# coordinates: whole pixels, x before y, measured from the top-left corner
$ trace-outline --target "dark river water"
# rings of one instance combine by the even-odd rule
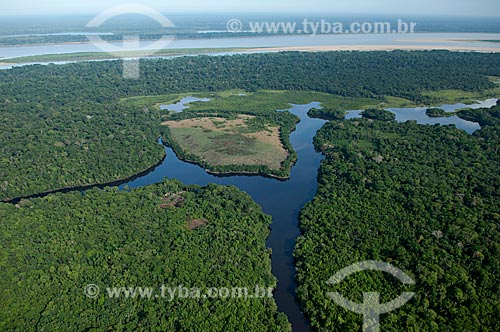
[[[177,179],[187,184],[206,185],[210,183],[235,186],[247,193],[261,206],[264,212],[272,216],[271,234],[267,241],[268,247],[272,249],[272,272],[278,279],[278,285],[275,293],[275,297],[279,310],[287,314],[295,332],[305,332],[310,330],[309,325],[301,311],[296,299],[295,268],[293,258],[293,252],[296,240],[300,233],[298,225],[298,214],[305,204],[315,196],[317,189],[317,174],[320,163],[323,158],[322,154],[315,151],[313,144],[313,138],[326,121],[308,117],[307,112],[312,108],[320,108],[320,103],[315,102],[305,105],[293,105],[289,111],[300,118],[300,122],[289,138],[298,155],[298,161],[291,171],[291,175],[287,182],[260,176],[237,176],[219,177],[208,174],[204,169],[196,165],[179,160],[171,148],[166,147],[166,157],[163,163],[148,174],[120,186],[121,189],[142,187],[151,184],[160,182],[165,178]],[[396,114],[396,121],[416,120],[422,124],[454,124],[458,128],[471,133],[480,128],[478,124],[462,120],[456,116],[444,118],[430,118],[425,113],[426,108],[411,108],[409,109],[389,109]],[[491,107],[496,103],[496,99],[491,99],[475,105],[458,104],[454,105],[442,105],[446,111],[453,111],[459,108],[468,107]],[[169,105],[162,105],[162,109],[167,109],[178,112],[188,107],[186,103],[209,100],[187,97],[177,104]],[[351,111],[346,115],[348,119],[359,117],[360,111]]]
[[[219,177],[210,175],[202,167],[179,160],[171,148],[166,148],[167,156],[162,164],[145,176],[123,185],[119,188],[129,187],[134,188],[160,182],[166,177],[179,180],[187,184],[206,185],[210,183],[235,186],[247,193],[261,206],[264,212],[272,216],[271,234],[267,241],[268,247],[272,249],[272,272],[278,279],[278,286],[275,292],[275,297],[279,310],[286,313],[296,332],[309,331],[309,325],[302,314],[299,306],[295,299],[295,270],[293,258],[293,252],[296,239],[300,233],[298,226],[298,214],[305,204],[313,198],[317,189],[317,172],[323,156],[314,150],[313,143],[313,137],[326,121],[307,117],[307,112],[314,107],[319,107],[319,103],[313,103],[306,105],[293,105],[290,112],[300,117],[300,122],[289,138],[298,155],[298,161],[292,170],[289,180],[284,181],[258,176],[239,176]],[[195,101],[191,99],[185,99],[180,103]],[[178,105],[174,110],[179,111]]]
[[[264,212],[272,216],[271,233],[267,241],[267,246],[272,249],[272,271],[278,280],[275,297],[279,310],[287,314],[295,332],[306,332],[310,330],[309,324],[302,313],[296,299],[295,268],[293,258],[294,245],[299,234],[298,217],[301,208],[315,196],[317,189],[317,173],[323,157],[321,153],[314,151],[313,138],[326,121],[309,117],[307,113],[311,108],[320,108],[320,103],[314,102],[306,105],[292,105],[289,111],[300,118],[295,131],[290,135],[290,140],[298,155],[298,161],[292,169],[290,178],[285,181],[259,176],[243,176],[239,175],[222,177],[212,176],[199,166],[179,160],[171,148],[165,147],[166,157],[162,163],[150,171],[140,175],[131,180],[127,180],[117,183],[59,190],[51,192],[67,192],[77,190],[83,191],[96,187],[117,186],[121,189],[136,188],[161,182],[166,178],[177,179],[186,184],[195,184],[203,186],[212,183],[235,186],[247,193],[261,206]],[[388,109],[396,115],[396,121],[403,122],[413,119],[422,124],[453,124],[458,128],[471,133],[480,128],[477,123],[469,122],[455,116],[443,118],[430,118],[425,113],[426,108],[411,108],[407,109]],[[474,105],[457,104],[453,105],[443,105],[442,108],[449,112],[466,107],[476,108],[483,107],[490,107],[496,104],[497,99],[490,99]],[[187,97],[177,104],[171,105],[163,105],[162,108],[180,112],[187,108],[186,103],[209,100]],[[345,119],[354,119],[361,116],[361,111],[348,111]],[[30,197],[43,197],[50,193],[45,193]],[[10,201],[15,204],[20,198]]]

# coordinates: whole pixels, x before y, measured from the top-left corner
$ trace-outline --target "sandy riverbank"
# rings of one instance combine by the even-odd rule
[[[300,46],[282,47],[260,48],[253,49],[250,51],[269,51],[273,52],[290,51],[315,52],[328,51],[383,51],[406,50],[444,50],[468,52],[489,52],[500,53],[500,47],[486,47],[464,46],[448,46],[442,45],[438,46],[432,45],[333,45],[329,46]]]
[[[312,46],[294,46],[272,47],[240,48],[234,48],[230,51],[236,53],[275,52],[296,51],[305,52],[345,51],[387,51],[404,50],[411,51],[434,50],[445,50],[461,52],[477,52],[500,53],[500,43],[495,47],[482,47],[476,46],[471,42],[470,46],[432,45],[334,45]],[[0,61],[0,67],[6,67],[14,65],[22,65],[34,62],[46,63],[73,62],[99,60],[103,61],[120,59],[111,57],[96,58],[91,56],[73,59],[70,57],[64,58],[59,58],[60,55],[55,55],[52,59],[47,55],[42,59],[25,60],[28,62],[11,63],[7,62],[10,59],[4,59],[4,62]],[[158,53],[147,58],[155,58],[169,56],[176,56],[206,54],[215,54],[220,53],[224,49],[203,49],[198,52],[191,52],[183,53],[182,50],[177,53],[173,52],[162,54]],[[136,55],[128,55],[132,58],[142,58]],[[425,38],[425,41],[429,42],[431,41]],[[446,40],[438,40],[442,42]],[[411,41],[416,43],[416,40]],[[436,42],[437,40],[431,40]],[[230,50],[224,50],[227,52]]]
[[[397,42],[416,43],[456,43],[460,42],[475,43],[489,43],[493,44],[497,44],[493,42],[488,42],[487,39],[467,38],[459,38],[455,39],[445,38],[418,38],[414,39],[398,39],[394,40]],[[493,38],[491,39],[495,40],[498,38]]]

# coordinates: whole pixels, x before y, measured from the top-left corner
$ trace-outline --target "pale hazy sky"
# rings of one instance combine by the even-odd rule
[[[320,13],[339,14],[346,13],[369,14],[408,14],[458,15],[475,16],[500,16],[500,0],[414,0],[410,1],[402,0],[249,0],[245,1],[229,0],[153,0],[147,1],[105,0],[0,0],[0,15],[26,15],[55,13],[94,14],[113,6],[131,2],[140,3],[154,8],[166,13],[171,12],[234,12],[299,13]]]

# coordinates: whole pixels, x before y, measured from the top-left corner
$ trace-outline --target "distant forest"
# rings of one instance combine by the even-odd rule
[[[346,52],[257,54],[216,57],[206,56],[141,61],[141,75],[139,80],[122,79],[122,62],[89,62],[63,65],[29,66],[0,71],[0,110],[2,117],[0,127],[0,201],[66,187],[109,182],[131,176],[154,165],[162,159],[165,151],[154,142],[163,130],[160,125],[161,112],[153,108],[139,108],[117,103],[121,98],[142,95],[156,95],[192,91],[219,91],[238,88],[254,91],[261,89],[319,91],[347,97],[373,97],[392,96],[406,98],[419,103],[433,103],[433,97],[421,95],[426,91],[437,91],[445,89],[459,89],[467,91],[482,91],[496,86],[486,76],[500,76],[500,56],[496,54],[458,53],[442,51],[410,52],[397,51],[393,52]]]

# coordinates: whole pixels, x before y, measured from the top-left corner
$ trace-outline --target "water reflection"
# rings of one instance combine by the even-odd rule
[[[211,100],[208,98],[207,98],[186,97],[182,99],[177,103],[166,105],[160,105],[160,109],[162,110],[166,110],[173,111],[177,113],[179,113],[188,108],[187,104],[195,102],[208,102]]]
[[[431,117],[426,114],[427,108],[389,108],[388,110],[396,115],[396,121],[400,122],[404,122],[412,120],[416,121],[419,124],[428,124],[432,125],[436,124],[445,125],[455,125],[458,129],[462,129],[470,134],[481,128],[479,124],[474,122],[463,120],[456,115],[447,117]],[[470,105],[461,103],[453,104],[446,104],[439,107],[447,112],[454,112],[460,109],[467,108],[479,109],[480,108],[489,108],[495,105],[498,99],[490,99]],[[353,110],[347,112],[346,119],[353,119],[362,118],[362,110]]]

